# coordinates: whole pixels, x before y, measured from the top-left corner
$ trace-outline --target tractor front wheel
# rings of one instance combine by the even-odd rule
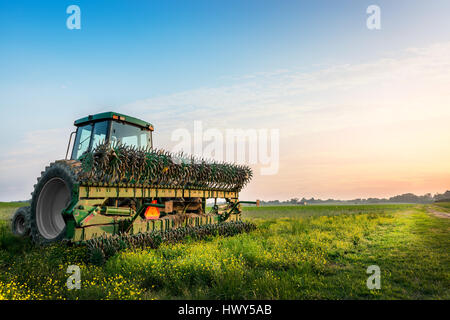
[[[29,206],[27,207],[22,207],[18,209],[17,209],[12,218],[11,223],[12,233],[15,235],[23,237],[28,236],[29,236],[30,232],[29,222],[30,220],[30,208]]]
[[[66,226],[62,212],[67,207],[71,200],[73,187],[77,182],[77,176],[75,170],[79,166],[76,162],[70,161],[58,161],[49,165],[39,178],[32,195],[30,221],[31,235],[34,242],[41,244],[47,244],[65,239],[66,233]]]

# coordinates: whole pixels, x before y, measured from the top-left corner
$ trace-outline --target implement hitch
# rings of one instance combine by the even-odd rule
[[[226,221],[233,212],[236,213],[240,213],[239,209],[238,211],[238,206],[241,204],[255,204],[258,208],[260,205],[260,201],[258,200],[254,201],[241,201],[235,202],[229,211],[219,216],[219,218],[221,222]]]

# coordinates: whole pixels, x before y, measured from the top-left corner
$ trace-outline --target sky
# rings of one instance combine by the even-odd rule
[[[29,199],[37,178],[49,162],[64,158],[74,120],[90,114],[113,110],[150,121],[155,127],[154,146],[171,150],[174,146],[173,133],[181,127],[193,133],[195,120],[201,121],[203,128],[224,132],[229,129],[279,130],[279,168],[276,174],[261,175],[262,163],[251,164],[255,174],[253,180],[241,193],[241,199],[285,200],[294,197],[347,199],[390,196],[408,192],[419,194],[443,192],[450,188],[450,36],[450,1],[363,1],[232,1],[2,1],[0,5],[0,108],[2,123],[0,127],[0,201]],[[381,30],[369,30],[366,25],[368,5],[380,6]],[[66,8],[77,4],[81,11],[81,29],[68,30]]]

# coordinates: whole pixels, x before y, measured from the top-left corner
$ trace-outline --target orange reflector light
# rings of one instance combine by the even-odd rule
[[[117,119],[116,120],[120,118],[116,115],[113,115],[113,119]]]
[[[150,207],[147,207],[144,215],[147,220],[151,220],[158,219],[160,215],[160,213],[159,208],[148,206]],[[155,204],[158,202],[155,200],[154,200],[151,202]]]

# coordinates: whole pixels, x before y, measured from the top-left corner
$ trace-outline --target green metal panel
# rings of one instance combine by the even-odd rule
[[[124,118],[124,120],[119,120],[122,121],[139,126],[145,128],[152,128],[153,131],[153,125],[149,123],[139,119],[129,116],[115,112],[103,112],[105,113],[94,114],[96,115],[91,115],[79,119],[74,122],[74,125],[78,127],[79,126],[96,121],[103,120],[114,120],[112,116],[117,116],[121,118]]]

